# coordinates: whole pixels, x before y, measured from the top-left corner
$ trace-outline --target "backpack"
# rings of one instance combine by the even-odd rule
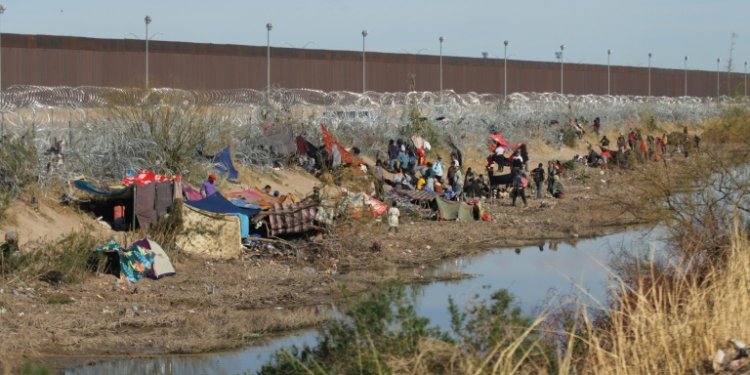
[[[522,188],[526,188],[528,183],[527,179],[524,177],[522,177],[521,180],[521,186]]]

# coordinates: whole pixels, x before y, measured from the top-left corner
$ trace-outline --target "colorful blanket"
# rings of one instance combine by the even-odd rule
[[[309,202],[304,202],[289,204],[277,203],[270,209],[268,213],[270,228],[270,235],[275,236],[282,234],[303,233],[316,228],[314,224],[318,208],[317,207],[299,208],[308,206]]]
[[[97,247],[94,251],[104,253],[118,253],[120,266],[120,279],[127,279],[130,283],[134,283],[150,273],[154,263],[154,255],[152,251],[144,246],[139,246],[137,242],[132,244],[126,249],[113,240],[111,240],[101,246]]]

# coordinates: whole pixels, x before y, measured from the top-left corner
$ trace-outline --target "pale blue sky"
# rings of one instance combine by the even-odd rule
[[[606,64],[606,49],[612,49],[612,65],[647,66],[647,52],[653,52],[652,67],[682,68],[684,55],[689,55],[689,69],[716,70],[716,58],[721,58],[721,70],[726,71],[732,32],[737,33],[733,71],[742,72],[744,61],[750,60],[750,24],[746,21],[750,10],[750,0],[521,0],[511,1],[471,0],[457,1],[435,0],[325,0],[313,1],[291,0],[246,1],[138,0],[118,1],[96,0],[0,0],[8,8],[1,19],[3,32],[81,36],[107,38],[132,38],[129,33],[144,35],[143,17],[147,14],[154,19],[149,31],[159,40],[255,45],[266,45],[266,22],[272,22],[271,45],[279,47],[303,47],[317,49],[362,50],[362,29],[368,29],[367,50],[398,53],[439,54],[438,36],[444,36],[443,55],[480,57],[482,50],[497,58],[503,55],[502,40],[509,39],[508,56],[513,59],[543,61],[555,61],[554,52],[565,43],[565,61]]]

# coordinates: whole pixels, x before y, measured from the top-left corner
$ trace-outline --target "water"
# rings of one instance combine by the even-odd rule
[[[460,307],[479,298],[485,298],[495,291],[505,288],[518,297],[518,302],[523,311],[530,314],[554,293],[581,294],[582,300],[588,303],[605,302],[609,275],[606,265],[612,253],[620,249],[657,249],[661,247],[660,237],[664,234],[662,230],[636,230],[579,241],[575,243],[541,243],[537,246],[524,247],[519,249],[497,249],[474,256],[468,256],[447,262],[436,268],[434,272],[462,272],[476,275],[472,279],[448,282],[436,282],[425,286],[413,287],[418,314],[430,318],[431,323],[447,329],[450,323],[447,302],[450,295]],[[275,340],[267,344],[248,347],[240,351],[197,356],[164,356],[152,358],[107,361],[64,371],[69,375],[108,374],[225,374],[254,373],[269,361],[271,355],[279,348],[315,343],[316,331],[308,331]]]

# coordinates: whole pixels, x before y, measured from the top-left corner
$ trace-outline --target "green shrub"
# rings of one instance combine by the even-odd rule
[[[99,240],[87,233],[74,232],[58,241],[26,246],[35,246],[30,249],[23,249],[20,255],[10,257],[3,266],[3,275],[14,274],[20,277],[37,279],[54,284],[61,283],[74,283],[81,282],[89,273],[102,270],[107,258],[101,254],[91,252],[99,245]]]

